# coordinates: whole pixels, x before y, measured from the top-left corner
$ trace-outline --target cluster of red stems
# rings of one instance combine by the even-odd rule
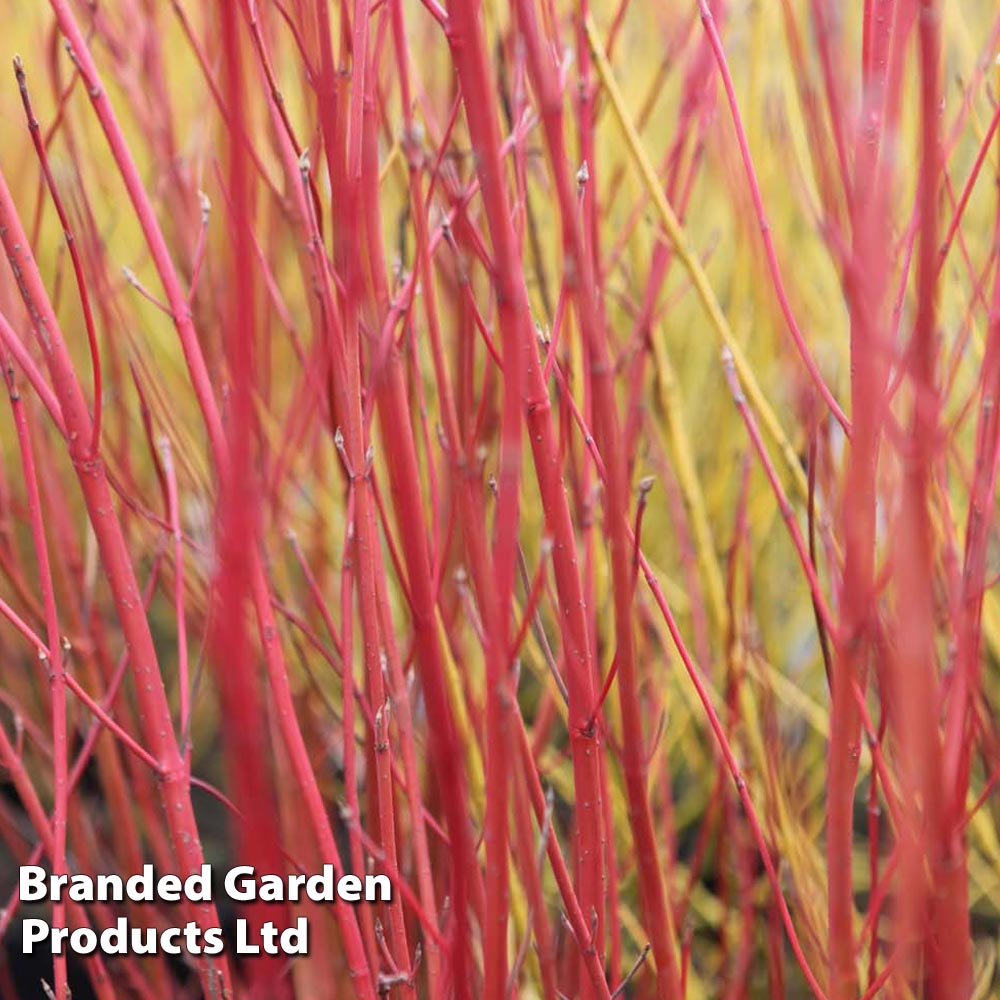
[[[944,105],[941,5],[933,0],[781,3],[815,178],[814,218],[842,289],[850,365],[837,401],[800,323],[771,229],[722,35],[730,23],[724,0],[689,0],[655,15],[618,0],[593,19],[587,3],[388,0],[241,0],[205,5],[200,22],[180,2],[51,0],[47,42],[14,67],[25,117],[5,119],[0,184],[0,347],[11,409],[0,466],[2,695],[0,837],[11,858],[64,871],[197,871],[205,859],[194,802],[221,802],[229,821],[221,857],[265,872],[379,870],[397,887],[391,904],[313,908],[310,959],[190,959],[186,975],[159,958],[82,959],[76,972],[97,997],[579,997],[647,997],[724,996],[970,998],[975,985],[966,835],[997,781],[1000,735],[984,685],[983,611],[1000,445],[1000,224],[982,261],[966,245],[962,217],[991,159],[1000,110],[976,138],[977,153],[960,187],[948,169],[1000,36],[997,17],[957,109]],[[753,641],[748,483],[760,473],[795,565],[783,585],[806,594],[814,613],[810,655],[825,665],[830,713],[823,788],[826,912],[815,922],[788,877],[765,785],[781,776],[745,768],[743,652]],[[673,339],[722,333],[717,407],[738,411],[746,462],[733,465],[734,520],[708,538],[672,447],[653,444],[654,382],[667,378],[653,336],[680,303],[661,294],[673,270],[697,320]],[[774,310],[779,378],[793,387],[784,440],[686,232],[708,155],[730,158],[738,238],[750,244]],[[681,841],[672,820],[668,690],[691,689],[711,764],[696,836]],[[648,18],[670,37],[658,81],[681,80],[672,136],[641,135],[616,83]],[[690,608],[679,618],[649,560],[642,519],[659,501],[647,476],[651,449],[673,510]],[[146,281],[117,267],[87,190],[112,189]],[[955,254],[971,287],[959,335],[942,341],[938,291]],[[955,417],[943,417],[976,320],[986,318],[984,360]],[[652,254],[625,296],[612,289],[625,247],[653,218]],[[113,906],[54,903],[54,925],[107,927]],[[692,891],[710,883],[725,911],[712,928],[691,912]],[[611,205],[635,169],[644,186],[612,230]],[[149,906],[128,914],[144,925],[177,922],[178,911]],[[31,179],[11,191],[14,151],[24,137]],[[521,670],[529,639],[546,653],[540,682]],[[572,778],[554,795],[545,774],[554,759],[569,762]],[[55,957],[50,993],[69,997],[67,957]],[[286,906],[248,907],[250,923],[291,918]],[[155,331],[163,362],[141,346],[135,316]],[[182,918],[218,926],[216,904],[196,904]],[[946,475],[962,477],[967,510],[953,510]],[[16,893],[0,910],[5,935],[19,917]],[[766,737],[779,756],[784,732],[774,719]],[[613,160],[598,133],[625,137]],[[960,454],[956,425],[976,424]]]

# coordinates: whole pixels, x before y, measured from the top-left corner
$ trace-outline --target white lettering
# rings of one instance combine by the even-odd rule
[[[50,934],[50,927],[44,920],[32,918],[22,921],[22,952],[27,955],[33,953],[34,944],[45,940]]]
[[[251,866],[237,866],[228,872],[225,879],[225,892],[233,901],[246,902],[255,900],[255,887],[253,879],[255,869]]]
[[[46,898],[46,876],[45,869],[40,866],[21,866],[19,880],[19,894],[22,901],[27,902],[39,901]]]

